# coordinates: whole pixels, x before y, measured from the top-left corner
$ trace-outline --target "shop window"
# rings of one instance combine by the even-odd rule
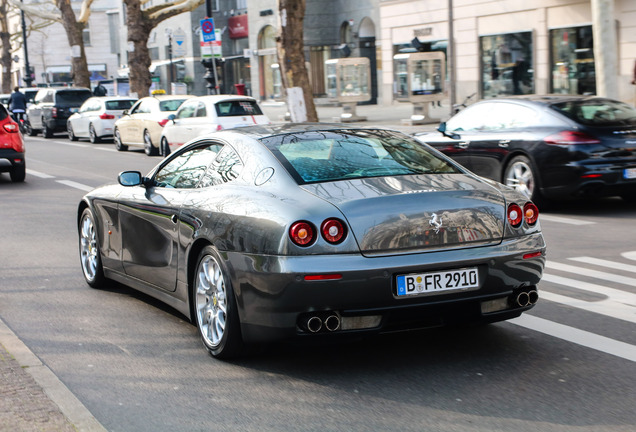
[[[531,94],[535,92],[534,87],[533,53],[532,32],[527,32],[506,34],[480,37],[481,59],[481,69],[482,73],[481,88],[483,98],[490,98],[502,95],[510,95]]]
[[[88,24],[87,22],[83,30],[82,31],[83,43],[85,47],[91,46],[91,41],[89,23]]]
[[[573,94],[596,94],[595,66],[593,48],[592,26],[584,26],[580,27],[556,29],[550,30],[550,56],[551,76],[550,88],[552,93]]]

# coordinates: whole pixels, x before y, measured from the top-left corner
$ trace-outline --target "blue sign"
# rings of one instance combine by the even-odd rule
[[[212,18],[205,18],[200,21],[201,30],[202,38],[203,42],[210,42],[216,40],[215,35],[214,26],[214,22]]]

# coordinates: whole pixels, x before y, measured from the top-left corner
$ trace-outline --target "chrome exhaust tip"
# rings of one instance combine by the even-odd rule
[[[325,320],[324,323],[326,329],[331,332],[336,331],[340,328],[340,319],[336,314],[328,316]]]
[[[317,316],[312,316],[307,320],[306,325],[307,330],[311,332],[311,333],[315,333],[319,332],[322,328],[323,323],[321,319]]]
[[[521,307],[524,307],[529,305],[529,294],[526,292],[520,292],[516,298],[516,304]]]

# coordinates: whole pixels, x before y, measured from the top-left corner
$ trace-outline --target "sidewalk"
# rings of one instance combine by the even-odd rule
[[[39,358],[32,353],[0,319],[0,432],[23,432],[40,431],[53,432],[102,431],[106,430],[68,389]]]

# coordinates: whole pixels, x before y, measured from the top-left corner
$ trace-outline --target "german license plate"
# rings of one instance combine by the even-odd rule
[[[404,296],[428,294],[457,290],[467,290],[479,288],[479,281],[477,268],[467,268],[458,270],[433,272],[403,275],[397,276],[397,296]]]
[[[636,179],[636,168],[629,168],[624,170],[624,178],[627,179]]]

